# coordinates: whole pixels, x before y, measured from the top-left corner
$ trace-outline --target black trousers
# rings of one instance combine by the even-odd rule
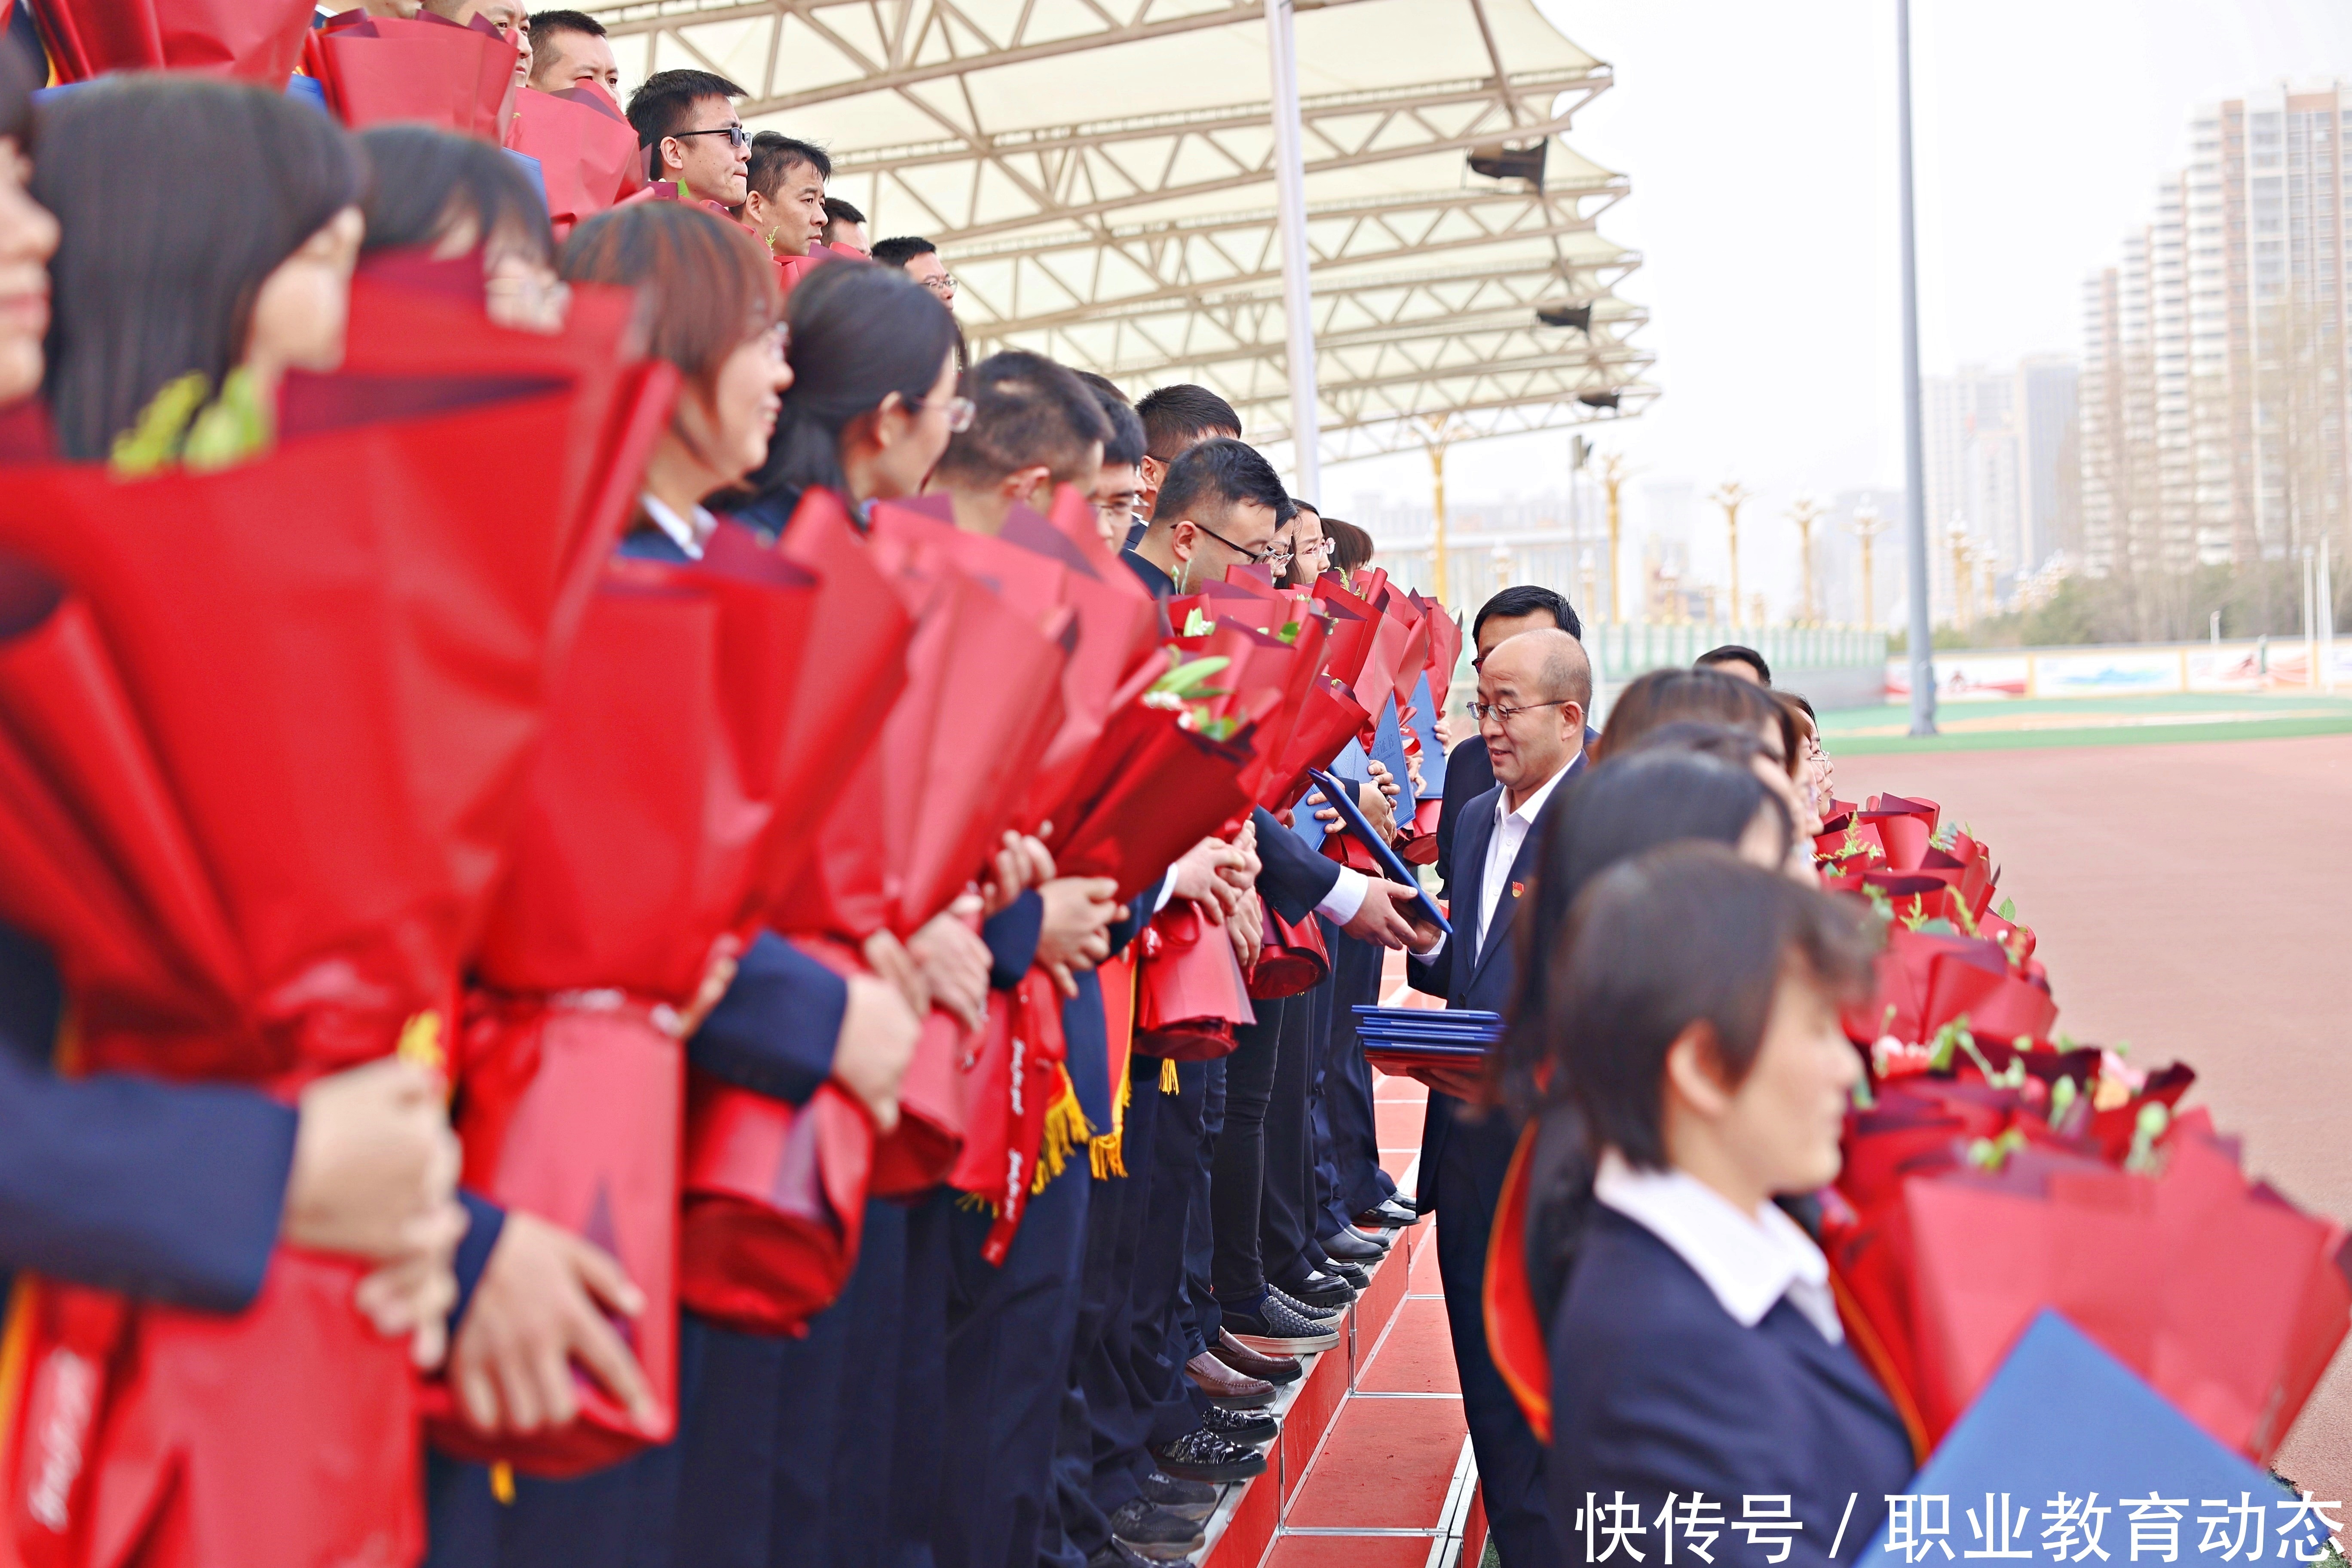
[[[1376,944],[1345,936],[1327,923],[1325,930],[1333,968],[1328,1025],[1321,1038],[1320,1076],[1321,1213],[1317,1234],[1328,1237],[1396,1191],[1380,1166],[1370,1072],[1356,1031],[1353,1006],[1378,1002],[1384,951]]]
[[[1312,1026],[1312,993],[1285,1000],[1281,1029],[1281,1046],[1265,1127],[1265,1176],[1260,1219],[1260,1248],[1268,1282],[1286,1287],[1298,1282],[1322,1259],[1313,1242],[1317,1237],[1312,1104],[1316,1051]]]
[[[1256,1022],[1235,1031],[1236,1048],[1224,1061],[1224,1102],[1223,1126],[1213,1149],[1209,1198],[1212,1290],[1218,1302],[1253,1310],[1268,1282],[1267,1260],[1262,1255],[1261,1220],[1267,1184],[1270,1152],[1268,1113],[1282,1058],[1287,1005],[1283,999],[1255,1002]]]

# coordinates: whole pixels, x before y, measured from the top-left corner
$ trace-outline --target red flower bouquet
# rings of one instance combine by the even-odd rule
[[[300,39],[304,69],[320,81],[335,116],[353,129],[400,121],[415,121],[504,144],[516,105],[518,49],[482,17],[462,26],[428,13],[407,20],[353,10],[335,16]]]
[[[761,875],[785,826],[778,798],[804,760],[784,754],[786,707],[809,648],[814,579],[725,526],[697,566],[617,560],[609,568],[560,685],[511,863],[474,968],[478,985],[458,1058],[458,1128],[466,1146],[468,1186],[586,1236],[614,1254],[648,1298],[631,1339],[664,1415],[674,1410],[678,1134],[684,1096],[679,1015],[694,1002],[714,956],[740,946],[762,900]],[[522,1438],[486,1438],[473,1432],[451,1400],[431,1429],[439,1447],[465,1458],[509,1460],[541,1474],[569,1475],[617,1460],[652,1439],[585,1378],[579,1418],[562,1428]]]
[[[240,467],[122,481],[97,466],[13,467],[0,489],[0,542],[75,592],[24,612],[0,657],[2,914],[50,944],[77,1001],[86,1068],[255,1082],[289,1093],[312,1075],[438,1040],[513,821],[560,648],[559,615],[607,549],[618,515],[585,518],[512,452],[552,449],[565,438],[587,384],[555,368],[531,378],[446,374],[374,382],[395,417],[365,417],[335,378],[289,383],[277,451]],[[33,1561],[189,1563],[405,1559],[419,1550],[415,1381],[402,1346],[376,1337],[350,1303],[358,1265],[280,1249],[255,1306],[231,1319],[37,1282],[20,1366],[30,1382],[6,1468],[11,1539]],[[26,1491],[68,1447],[80,1460],[69,1487]]]
[[[216,71],[279,90],[300,60],[315,7],[294,0],[45,0],[30,11],[60,82],[80,82],[110,71],[174,69]]]

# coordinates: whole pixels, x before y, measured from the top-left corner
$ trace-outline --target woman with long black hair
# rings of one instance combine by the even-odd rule
[[[969,426],[972,406],[957,394],[959,333],[952,317],[930,292],[896,269],[868,265],[823,267],[793,290],[787,304],[793,384],[785,397],[766,461],[749,482],[750,499],[729,509],[740,521],[780,534],[806,489],[829,488],[861,519],[872,502],[917,495],[955,431]]]
[[[198,410],[169,430],[149,418],[142,440],[176,454],[189,445],[240,444],[274,424],[278,387],[288,371],[333,371],[341,362],[351,277],[362,239],[364,164],[348,137],[322,114],[282,95],[188,76],[113,78],[79,88],[45,104],[31,195],[60,221],[44,395],[59,455],[82,461],[107,458],[171,387]]]

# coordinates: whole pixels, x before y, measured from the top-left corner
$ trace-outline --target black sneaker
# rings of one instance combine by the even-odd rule
[[[1295,1281],[1286,1280],[1278,1287],[1292,1300],[1311,1307],[1343,1309],[1353,1302],[1355,1292],[1345,1280],[1327,1271],[1318,1269]]]
[[[1108,1521],[1114,1540],[1150,1558],[1160,1561],[1172,1561],[1184,1557],[1203,1544],[1206,1537],[1198,1521],[1180,1517],[1139,1497],[1130,1500],[1111,1514]]]
[[[1344,1313],[1344,1307],[1311,1305],[1294,1297],[1279,1287],[1269,1287],[1269,1301],[1278,1301],[1304,1319],[1328,1327]]]
[[[1157,1561],[1114,1538],[1087,1559],[1087,1568],[1158,1568]]]
[[[1297,1355],[1331,1349],[1339,1343],[1339,1333],[1324,1321],[1304,1316],[1286,1303],[1279,1292],[1271,1290],[1257,1312],[1244,1312],[1227,1308],[1222,1313],[1224,1331],[1248,1350],[1273,1355]]]
[[[1355,1291],[1360,1293],[1369,1288],[1371,1277],[1367,1270],[1355,1264],[1334,1260],[1327,1260],[1322,1266],[1322,1271],[1344,1281]]]
[[[1354,1217],[1354,1225],[1360,1229],[1402,1230],[1416,1225],[1424,1214],[1416,1206],[1408,1206],[1399,1199],[1391,1198]]]
[[[1196,1520],[1205,1520],[1214,1510],[1221,1495],[1220,1488],[1205,1482],[1179,1479],[1155,1470],[1142,1479],[1139,1489],[1144,1499],[1178,1516]]]
[[[1203,1413],[1202,1423],[1206,1429],[1236,1443],[1263,1447],[1279,1436],[1281,1428],[1279,1421],[1276,1417],[1255,1412],[1234,1412],[1211,1406]]]
[[[1251,1447],[1234,1443],[1203,1427],[1169,1443],[1150,1448],[1160,1468],[1172,1476],[1200,1480],[1219,1482],[1245,1480],[1265,1473],[1268,1468],[1265,1458]]]

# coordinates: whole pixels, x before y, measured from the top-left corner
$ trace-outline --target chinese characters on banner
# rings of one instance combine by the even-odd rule
[[[2242,1490],[2236,1500],[2162,1496],[2153,1489],[2145,1496],[2103,1500],[2096,1491],[2073,1497],[2062,1490],[2038,1508],[2004,1492],[1960,1501],[1965,1534],[1954,1536],[1951,1497],[1941,1495],[1890,1495],[1880,1552],[1916,1565],[1925,1560],[2176,1563],[2180,1561],[2314,1563],[2341,1550],[2339,1502],[2315,1500],[2311,1493],[2265,1502]],[[1685,1562],[1784,1563],[1804,1525],[1788,1494],[1744,1495],[1737,1520],[1727,1517],[1723,1501],[1697,1494],[1670,1494],[1654,1513],[1619,1490],[1607,1501],[1589,1492],[1571,1526],[1584,1539],[1584,1562],[1675,1564],[1678,1551]],[[1827,1556],[1838,1561],[1859,1494],[1848,1495]],[[1737,1541],[1717,1546],[1728,1532],[1745,1536],[1748,1551],[1735,1551]]]

